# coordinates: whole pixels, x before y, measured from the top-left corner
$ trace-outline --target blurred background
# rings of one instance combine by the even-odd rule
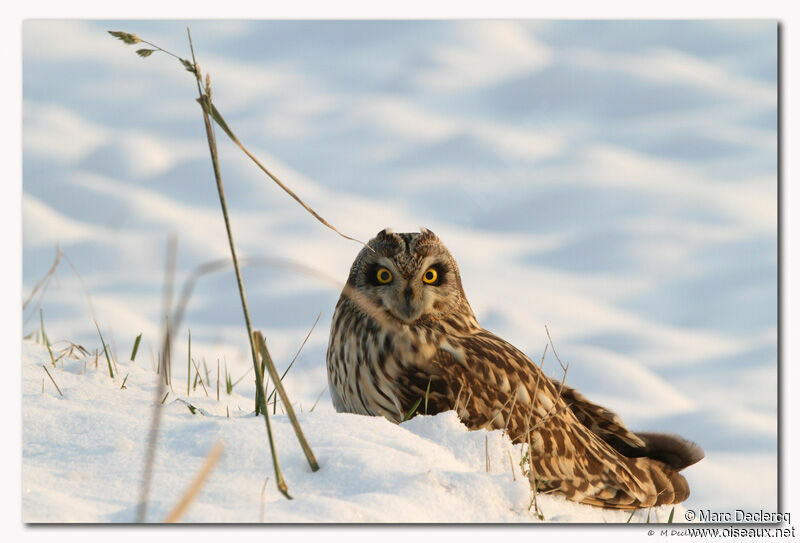
[[[686,472],[693,490],[687,508],[775,510],[777,503],[777,30],[776,22],[654,21],[28,21],[23,28],[23,297],[49,271],[59,246],[83,280],[62,260],[43,295],[37,295],[23,313],[25,334],[38,329],[40,307],[51,341],[68,340],[97,349],[94,315],[119,357],[127,357],[136,334],[144,333],[138,362],[148,366],[158,352],[167,237],[177,237],[176,289],[200,263],[229,256],[194,80],[174,58],[158,53],[144,59],[105,31],[124,30],[187,58],[186,24],[190,24],[200,67],[210,75],[216,104],[240,139],[277,175],[338,229],[366,241],[384,227],[411,232],[424,225],[438,234],[458,260],[467,294],[480,322],[538,360],[549,328],[561,359],[570,362],[567,383],[619,413],[631,428],[674,432],[701,443],[708,457]],[[240,256],[276,258],[311,267],[343,283],[359,247],[324,228],[269,180],[217,130],[222,172]],[[289,396],[307,410],[326,389],[325,356],[329,323],[341,287],[286,266],[251,266],[243,271],[254,327],[264,330],[279,371],[287,366],[319,313],[322,317],[286,380]],[[176,332],[177,356],[185,356],[187,329],[191,327],[193,356],[211,366],[220,358],[245,392],[253,390],[247,339],[232,269],[199,280],[182,328]],[[548,359],[544,371],[560,378],[558,363]],[[317,409],[333,409],[325,392]]]

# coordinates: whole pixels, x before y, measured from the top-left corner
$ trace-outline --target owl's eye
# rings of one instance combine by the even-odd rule
[[[435,284],[438,279],[438,271],[432,267],[427,269],[424,273],[422,277],[423,281],[428,284]]]
[[[381,284],[389,284],[392,280],[392,274],[387,268],[383,267],[378,269],[376,276],[377,281]]]

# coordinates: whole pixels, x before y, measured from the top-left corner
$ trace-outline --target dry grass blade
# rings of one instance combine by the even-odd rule
[[[263,336],[260,331],[253,331],[254,340],[257,345],[263,361],[273,380],[276,389],[292,425],[300,445],[312,470],[317,471],[319,466],[298,422],[293,408],[289,400],[267,348]]]
[[[80,284],[86,298],[89,309],[92,316],[93,320],[96,320],[96,316],[90,294],[83,279],[83,278],[69,257],[65,253],[61,253],[61,257],[65,260],[70,267],[77,278]]]
[[[156,451],[162,411],[160,407],[166,400],[169,394],[164,381],[160,377],[156,379],[157,383],[155,394],[156,403],[153,405],[150,430],[148,436],[148,442],[139,497],[139,503],[137,507],[136,521],[142,524],[146,520],[148,501]],[[172,283],[174,279],[174,261],[176,260],[177,242],[175,235],[171,233],[167,245],[165,283]],[[162,348],[165,353],[171,352],[171,336],[168,330],[166,315],[170,308],[171,302],[171,295],[167,298],[166,293],[171,292],[173,287],[168,284],[164,284],[164,305],[162,309],[165,313],[165,328],[162,333]]]
[[[182,64],[184,68],[195,76],[197,82],[199,98],[197,100],[203,109],[205,118],[212,119],[245,154],[285,192],[297,202],[321,223],[344,238],[358,243],[370,249],[364,242],[344,234],[322,217],[270,171],[243,145],[230,128],[211,100],[211,92],[210,79],[207,74],[204,86],[201,79],[201,71],[195,59],[191,35],[187,27],[192,57],[191,62],[176,55],[150,42],[140,39],[137,35],[118,31],[107,31],[113,36],[128,44],[143,43],[149,45],[155,49],[140,49],[136,51],[139,56],[145,58],[150,56],[153,52],[158,51],[165,53],[177,59]]]
[[[485,433],[485,469],[488,474],[490,471],[490,458],[488,450],[488,433]]]
[[[195,500],[206,480],[222,456],[223,448],[222,444],[216,443],[206,458],[204,464],[181,499],[169,513],[163,522],[168,523],[174,523],[179,521],[193,501]]]
[[[314,322],[311,328],[304,339],[298,350],[284,372],[281,374],[280,379],[282,381],[288,373],[298,357],[314,330],[321,316],[321,313],[319,313]],[[272,399],[276,392],[276,389],[273,390],[268,397],[267,402],[268,402]]]
[[[110,378],[114,379],[114,374],[111,361],[106,344],[100,331],[99,326],[96,320],[94,322],[100,338],[104,353],[107,361]]]
[[[63,397],[63,394],[52,376],[45,365],[41,365],[47,374],[53,384],[61,397]]]
[[[45,331],[43,317],[43,312],[40,308],[40,322],[42,338],[46,347],[51,360],[52,365],[55,369],[56,365],[56,360],[52,351],[51,345]]]
[[[461,394],[463,390],[463,381],[460,385],[453,408],[453,409],[458,415],[458,408],[461,395]]]
[[[56,250],[56,255],[50,269],[46,273],[34,286],[28,297],[23,303],[22,309],[25,310],[36,294],[41,288],[47,285],[58,267],[62,254],[57,245]]]
[[[252,161],[284,191],[304,208],[321,223],[342,237],[368,247],[365,243],[357,239],[344,234],[322,217],[298,196],[277,177],[271,172],[245,147],[229,127],[225,120],[214,105],[210,100],[206,100],[201,96],[200,102],[203,107],[228,136]]]
[[[203,379],[202,376],[199,371],[198,367],[196,363],[192,358],[190,362],[194,365],[197,377],[198,377],[200,382],[207,397],[209,397],[209,395]]]
[[[328,390],[327,385],[320,393],[309,411],[309,413],[313,412],[326,391]]]

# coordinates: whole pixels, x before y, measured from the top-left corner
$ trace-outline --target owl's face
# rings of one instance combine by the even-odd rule
[[[423,228],[420,233],[394,233],[387,229],[378,233],[359,254],[351,269],[348,284],[376,308],[393,318],[408,324],[424,319],[438,319],[454,310],[464,299],[458,267],[447,249],[431,231]]]

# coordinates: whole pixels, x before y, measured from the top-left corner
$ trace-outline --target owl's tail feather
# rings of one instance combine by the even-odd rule
[[[619,416],[607,409],[590,401],[577,391],[567,386],[561,386],[562,398],[581,423],[624,456],[631,458],[647,457],[657,460],[678,471],[694,464],[704,458],[704,453],[701,447],[695,443],[673,434],[653,433],[634,433],[627,428]],[[558,387],[560,383],[555,380],[554,384]]]
[[[643,432],[635,434],[646,444],[641,448],[615,448],[624,455],[630,457],[648,457],[662,462],[673,469],[679,471],[696,463],[703,459],[705,455],[704,451],[697,443],[689,441],[677,435],[660,433],[647,433]]]
[[[657,505],[665,505],[683,502],[689,495],[689,487],[685,478],[677,472],[703,459],[705,454],[700,446],[677,435],[657,433],[635,433],[630,431],[616,414],[605,408],[591,402],[571,387],[561,386],[561,397],[584,428],[590,431],[589,441],[601,440],[607,445],[598,447],[608,465],[618,465],[620,469],[606,472],[601,481],[587,487],[578,481],[561,481],[561,491],[575,501],[602,507],[628,510]]]

